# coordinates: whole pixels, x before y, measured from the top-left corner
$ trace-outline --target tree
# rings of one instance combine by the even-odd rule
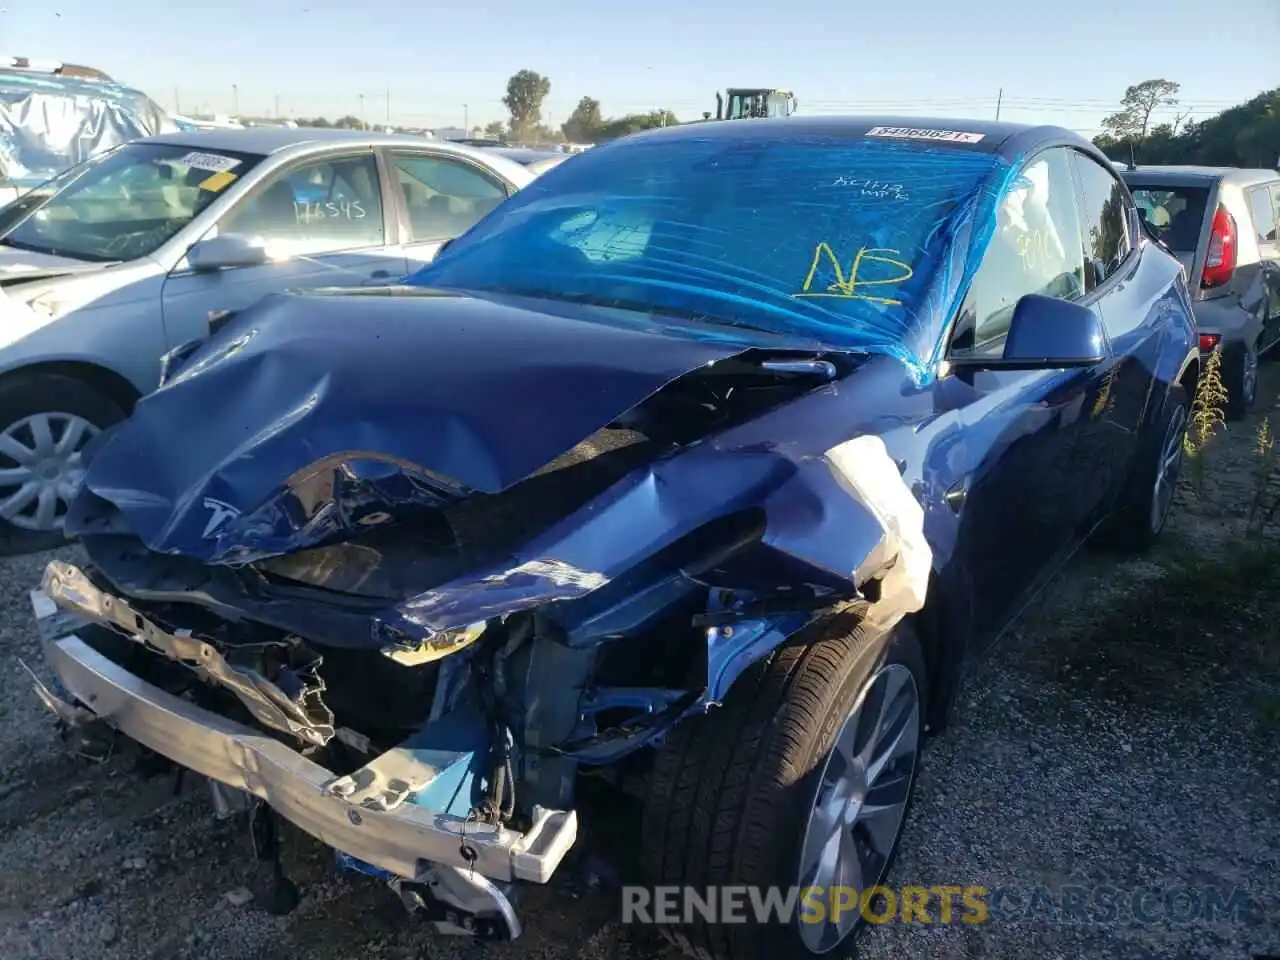
[[[364,123],[359,118],[349,115],[340,118],[333,123],[333,127],[349,129],[364,129]]]
[[[1164,164],[1175,163],[1246,167],[1274,167],[1280,164],[1280,88],[1275,88],[1200,122],[1183,124],[1180,128],[1172,124],[1160,124],[1151,128],[1145,139],[1105,133],[1095,138],[1093,143],[1114,159],[1125,161],[1133,157],[1143,163]]]
[[[500,139],[504,136],[505,130],[505,125],[501,120],[491,122],[484,127],[483,136],[493,139]]]
[[[550,91],[550,81],[536,72],[523,68],[510,78],[507,85],[507,95],[502,99],[510,114],[510,126],[512,134],[516,139],[523,139],[540,124],[542,104]]]
[[[656,110],[648,113],[627,115],[605,121],[598,130],[596,140],[601,141],[613,139],[648,129],[676,125],[680,122],[670,110]]]
[[[561,127],[565,139],[571,142],[585,143],[594,142],[604,122],[599,101],[585,95],[580,100],[572,113]]]
[[[1121,102],[1121,109],[1103,120],[1103,130],[1116,139],[1142,141],[1146,139],[1152,115],[1159,107],[1173,106],[1178,103],[1177,95],[1181,84],[1163,79],[1151,79],[1127,88]]]

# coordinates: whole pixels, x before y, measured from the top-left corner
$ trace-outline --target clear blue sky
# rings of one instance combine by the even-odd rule
[[[1058,123],[1092,134],[1129,84],[1158,76],[1178,81],[1195,120],[1280,84],[1280,0],[1131,0],[1113,5],[1056,0],[929,0],[901,3],[864,0],[722,0],[613,3],[603,0],[421,0],[388,5],[332,0],[171,0],[0,0],[0,53],[87,63],[147,92],[168,108],[230,112],[235,95],[243,113],[293,116],[359,114],[361,98],[370,123],[386,119],[388,89],[392,122],[418,126],[462,125],[464,112],[473,126],[506,116],[501,103],[507,78],[519,68],[535,69],[552,80],[543,116],[559,124],[584,94],[600,100],[607,115],[664,107],[689,120],[714,107],[714,91],[727,86],[779,86],[794,90],[804,113],[891,112],[991,117],[1003,87],[1002,119]]]

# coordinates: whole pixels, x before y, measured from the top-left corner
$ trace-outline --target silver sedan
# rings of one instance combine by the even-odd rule
[[[256,128],[171,134],[133,141],[78,165],[0,209],[0,542],[10,550],[42,547],[60,539],[63,518],[80,480],[80,451],[92,436],[128,415],[135,401],[158,386],[164,353],[205,335],[220,316],[247,307],[268,293],[315,286],[388,284],[429,262],[444,242],[462,233],[537,175],[522,164],[490,151],[416,137],[338,130]]]

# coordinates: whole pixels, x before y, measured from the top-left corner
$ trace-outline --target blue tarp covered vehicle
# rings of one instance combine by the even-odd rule
[[[104,150],[144,136],[177,131],[180,126],[146,94],[110,80],[68,75],[56,71],[0,66],[0,203],[7,202],[28,189]]]

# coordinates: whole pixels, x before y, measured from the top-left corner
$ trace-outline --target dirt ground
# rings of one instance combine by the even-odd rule
[[[1004,904],[986,923],[887,924],[871,928],[859,947],[863,958],[1243,958],[1280,949],[1280,569],[1245,548],[1241,522],[1252,493],[1255,431],[1280,391],[1280,369],[1268,367],[1259,414],[1215,439],[1203,495],[1184,492],[1165,540],[1150,557],[1126,561],[1087,554],[1078,559],[989,661],[967,679],[957,721],[926,753],[916,802],[893,878],[897,885],[983,885]],[[238,896],[251,877],[243,823],[211,818],[204,784],[193,776],[177,793],[171,775],[142,780],[126,750],[99,764],[68,754],[30,692],[19,660],[42,670],[26,594],[51,554],[0,561],[0,955],[8,960],[251,960],[345,960],[473,957],[482,952],[496,960],[675,958],[647,929],[621,925],[608,836],[632,835],[629,809],[592,810],[587,834],[551,886],[524,890],[519,906],[527,931],[516,943],[484,947],[438,934],[410,919],[391,893],[373,880],[336,874],[322,846],[292,831],[286,835],[286,870],[302,887],[302,905],[288,917],[270,917]],[[1073,888],[1111,890],[1115,911],[1073,913],[1064,902]],[[1214,896],[1237,909],[1207,910]]]

